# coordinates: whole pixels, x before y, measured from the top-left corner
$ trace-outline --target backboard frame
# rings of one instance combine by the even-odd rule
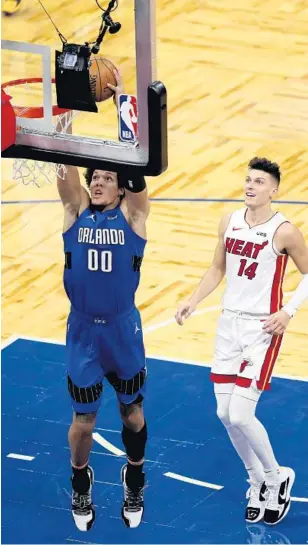
[[[167,97],[166,90],[162,82],[155,81],[156,73],[156,61],[155,0],[134,0],[135,6],[135,37],[138,116],[138,144],[86,137],[56,133],[53,128],[52,117],[52,94],[51,51],[48,46],[6,40],[2,40],[2,49],[40,55],[42,59],[43,89],[44,97],[43,101],[44,119],[35,119],[17,118],[17,123],[22,129],[17,133],[16,144],[3,152],[2,157],[34,159],[45,162],[69,164],[77,166],[122,171],[138,172],[146,175],[157,176],[167,168]],[[33,78],[42,74],[32,74]]]

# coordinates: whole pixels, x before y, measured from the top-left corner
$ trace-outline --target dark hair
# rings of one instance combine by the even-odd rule
[[[87,168],[84,174],[84,175],[88,189],[89,188],[92,180],[93,174],[96,169],[94,168]],[[123,177],[119,174],[121,173],[116,172],[117,175],[118,185],[119,188],[124,188],[124,182]],[[121,201],[124,196],[124,194],[122,195],[120,195]]]
[[[92,180],[93,174],[95,170],[94,168],[87,168],[85,172],[84,171],[84,175],[88,189],[90,186],[90,184]]]
[[[280,168],[278,164],[271,161],[265,158],[254,157],[254,158],[250,160],[248,167],[251,169],[261,170],[268,173],[276,179],[279,186],[281,175]]]

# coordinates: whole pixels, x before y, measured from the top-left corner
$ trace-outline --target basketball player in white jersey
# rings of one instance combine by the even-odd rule
[[[286,467],[280,467],[273,452],[267,432],[255,415],[256,406],[262,392],[269,389],[273,368],[279,352],[283,335],[290,320],[300,305],[308,296],[308,251],[301,233],[295,226],[291,225],[281,213],[272,211],[271,202],[276,196],[280,180],[280,170],[278,165],[266,159],[253,158],[250,162],[245,184],[245,207],[223,218],[219,227],[219,236],[213,262],[189,300],[179,305],[176,315],[176,321],[180,325],[192,314],[198,304],[218,286],[225,275],[227,283],[223,301],[223,311],[218,323],[214,361],[211,372],[217,403],[217,414],[225,427],[233,445],[248,471],[250,488],[247,493],[246,521],[256,523],[263,519],[267,524],[276,524],[286,516],[289,510],[291,490],[295,477],[294,469]],[[282,283],[289,255],[303,276],[289,303],[282,307]]]

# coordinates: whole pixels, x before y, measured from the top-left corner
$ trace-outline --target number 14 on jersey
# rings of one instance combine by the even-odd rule
[[[256,275],[256,271],[258,266],[258,262],[253,262],[252,264],[247,267],[246,268],[247,263],[247,259],[241,259],[240,262],[240,267],[238,272],[238,276],[243,276],[244,273],[247,276],[249,280],[252,280]]]

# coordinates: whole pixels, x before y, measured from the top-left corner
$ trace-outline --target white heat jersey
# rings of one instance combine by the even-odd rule
[[[224,237],[226,250],[226,276],[227,284],[223,300],[223,308],[230,310],[262,315],[267,315],[278,311],[282,306],[282,285],[288,258],[287,254],[280,254],[275,247],[273,240],[278,227],[288,220],[279,212],[275,213],[271,219],[265,223],[252,227],[246,222],[246,207],[233,213]]]

